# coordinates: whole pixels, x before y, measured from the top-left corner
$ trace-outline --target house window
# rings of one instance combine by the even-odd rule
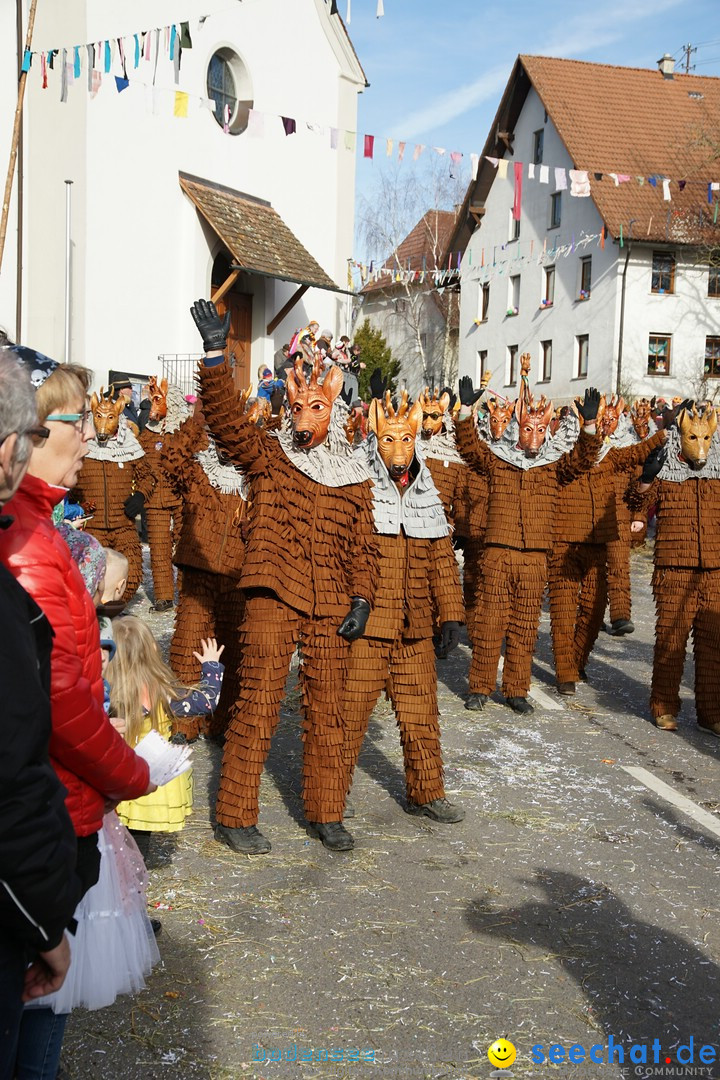
[[[555,266],[549,266],[544,269],[544,295],[542,301],[542,306],[549,306],[553,304],[554,300],[555,274]]]
[[[576,378],[587,378],[588,370],[589,335],[585,334],[576,336]]]
[[[584,300],[589,299],[591,291],[591,282],[592,256],[580,258],[580,280],[579,299]]]
[[[544,136],[544,129],[539,130],[534,132],[533,139],[533,153],[532,160],[534,164],[541,164],[543,160]]]
[[[207,95],[215,104],[214,116],[217,123],[234,135],[240,134],[247,128],[250,110],[253,106],[253,96],[251,80],[247,68],[238,54],[229,48],[222,48],[214,53],[210,60],[207,71]]]
[[[720,297],[720,267],[711,266],[709,269],[708,280],[708,297]]]
[[[552,340],[547,340],[540,343],[541,349],[541,365],[542,375],[540,381],[545,382],[550,381],[552,372]]]
[[[520,218],[516,219],[513,215],[512,209],[510,209],[509,214],[508,243],[519,239],[520,235]]]
[[[520,293],[520,275],[514,275],[509,278],[508,285],[508,303],[507,316],[517,315],[519,311]]]
[[[710,377],[715,378],[720,377],[720,337],[713,336],[706,337],[704,373],[706,377]]]
[[[516,385],[517,377],[518,345],[508,346],[507,352],[508,356],[507,363],[507,380],[506,385],[514,387]]]
[[[550,197],[550,228],[560,227],[561,221],[562,192],[555,192]]]
[[[487,358],[488,354],[487,350],[479,350],[477,358],[477,376],[476,385],[480,384],[487,370]]]
[[[400,314],[405,312],[407,305],[407,300],[404,298],[396,298],[394,301],[394,306],[395,312]]]
[[[481,321],[486,321],[488,317],[490,293],[490,283],[487,282],[482,284],[481,295]]]
[[[652,267],[651,291],[656,294],[675,293],[675,257],[674,253],[653,251]]]
[[[670,371],[671,337],[668,335],[649,335],[647,374],[652,375],[668,375]]]

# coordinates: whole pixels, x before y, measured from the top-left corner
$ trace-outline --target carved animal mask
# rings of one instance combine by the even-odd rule
[[[94,393],[91,398],[91,408],[93,415],[96,441],[102,446],[118,432],[119,418],[125,408],[125,401],[121,396],[116,402],[110,398],[104,397],[104,389],[101,385],[100,396]]]
[[[428,438],[439,433],[443,426],[443,418],[450,405],[450,396],[446,391],[438,399],[436,390],[430,395],[428,387],[425,387],[423,394],[419,398],[422,410],[422,438]]]
[[[342,389],[344,381],[342,371],[334,364],[329,370],[322,384],[318,381],[322,368],[319,358],[315,361],[309,383],[303,372],[302,360],[298,358],[295,362],[294,370],[290,372],[287,382],[287,395],[290,406],[291,419],[293,431],[293,441],[296,448],[308,450],[318,446],[325,441],[329,428],[333,403]]]
[[[599,424],[598,433],[608,439],[616,430],[621,416],[625,407],[624,398],[618,397],[617,402],[613,394],[608,402],[603,394],[598,412],[602,414],[602,419]]]
[[[167,414],[167,397],[168,383],[166,378],[163,378],[159,384],[155,376],[150,376],[148,386],[149,395],[151,402],[151,408],[149,414],[149,421],[158,421],[164,419]]]
[[[381,400],[375,399],[371,402],[368,420],[370,428],[376,434],[380,456],[392,480],[404,487],[408,481],[408,472],[415,453],[415,439],[421,427],[423,411],[420,399],[409,409],[407,391],[403,390],[400,405],[396,413],[393,409],[390,392],[386,392],[384,410]]]
[[[705,466],[710,448],[712,439],[717,427],[717,415],[714,409],[701,412],[694,408],[691,410],[683,410],[679,415],[677,421],[681,442],[681,456],[690,469],[698,472]]]
[[[491,436],[494,441],[499,440],[502,436],[511,419],[515,410],[515,403],[511,401],[502,401],[494,398],[487,401],[487,406],[489,413],[489,427]]]
[[[352,410],[347,419],[345,425],[345,431],[348,442],[352,447],[357,442],[362,442],[365,436],[365,426],[364,422],[365,418],[362,409],[358,408]]]
[[[652,410],[650,401],[645,397],[636,401],[631,412],[631,418],[636,433],[640,439],[644,439],[648,437],[649,433],[649,422],[652,416]]]
[[[536,407],[530,395],[529,401],[525,401],[523,397],[518,398],[515,408],[515,413],[519,427],[518,446],[528,458],[536,457],[545,441],[547,430],[553,416],[553,407],[552,402],[546,402],[544,395]]]

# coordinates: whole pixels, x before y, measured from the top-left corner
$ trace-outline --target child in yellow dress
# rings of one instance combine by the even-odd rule
[[[201,640],[201,652],[194,654],[201,663],[201,683],[195,688],[180,687],[171,669],[163,661],[152,633],[138,617],[128,615],[112,620],[116,652],[107,669],[107,678],[110,685],[111,714],[125,718],[126,724],[123,735],[132,747],[153,728],[169,741],[171,734],[171,716],[210,714],[215,709],[220,693],[224,668],[219,661],[224,648],[213,639]],[[192,809],[193,784],[192,772],[188,770],[147,796],[117,804],[117,813],[122,823],[131,831],[142,853],[146,857],[152,832],[179,832]]]

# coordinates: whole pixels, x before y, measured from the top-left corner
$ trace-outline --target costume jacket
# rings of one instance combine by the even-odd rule
[[[188,567],[239,579],[245,555],[241,526],[246,514],[247,496],[241,473],[229,465],[221,466],[211,448],[204,425],[189,417],[179,429],[165,440],[160,456],[163,472],[169,477],[174,491],[183,500],[183,527],[173,560],[179,567]]]
[[[371,480],[353,461],[341,422],[336,446],[346,448],[351,466],[346,470],[348,482],[338,486],[338,453],[327,454],[328,479],[336,483],[323,482],[323,446],[309,452],[292,451],[290,432],[265,432],[243,416],[227,362],[218,365],[201,367],[201,390],[204,410],[216,440],[247,476],[252,492],[248,521],[248,542],[239,584],[246,590],[268,590],[301,615],[344,618],[352,596],[362,597],[372,603],[377,579],[377,548],[373,533],[371,502]],[[318,480],[302,471],[306,457]],[[315,472],[312,462],[321,462]]]
[[[547,552],[553,542],[557,494],[560,489],[591,468],[602,442],[601,436],[582,433],[574,447],[554,460],[527,466],[518,451],[516,465],[498,455],[499,447],[495,444],[492,449],[478,437],[473,416],[457,422],[458,448],[469,465],[488,476],[490,485],[485,544],[519,550]],[[514,420],[506,430],[503,440],[510,449],[518,432]]]
[[[5,692],[3,706],[3,751],[0,761],[0,920],[3,934],[25,944],[30,951],[45,951],[57,946],[80,898],[80,882],[74,873],[77,847],[74,830],[63,801],[66,793],[48,759],[48,744],[51,732],[50,689],[50,657],[53,633],[43,612],[4,566],[0,566],[0,621],[4,629],[0,639],[0,675]],[[0,518],[0,530],[10,526],[10,518]],[[12,686],[17,692],[6,692]]]
[[[101,828],[105,799],[134,798],[144,793],[149,783],[148,765],[129,748],[104,713],[98,622],[95,609],[70,551],[51,521],[52,508],[65,497],[66,489],[51,486],[27,474],[19,490],[5,508],[15,519],[14,528],[0,532],[0,558],[45,613],[55,634],[51,665],[52,732],[50,739],[50,759],[67,792],[66,804],[77,835],[87,837]]]
[[[144,456],[143,449],[121,416],[117,435],[112,437],[104,444],[92,443],[73,492],[73,498],[80,503],[93,502],[96,508],[87,527],[88,532],[133,528],[124,511],[124,502],[134,492],[137,468]]]

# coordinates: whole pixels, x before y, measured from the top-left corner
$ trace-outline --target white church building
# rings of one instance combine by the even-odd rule
[[[357,99],[367,80],[342,21],[329,0],[261,0],[215,5],[185,0],[179,24],[177,3],[166,0],[69,0],[60,4],[38,3],[33,34],[21,134],[0,282],[0,323],[11,337],[59,359],[83,363],[94,369],[98,385],[120,370],[141,377],[164,373],[187,386],[201,344],[188,310],[196,298],[212,296],[232,313],[229,347],[241,385],[251,381],[295,330],[313,320],[341,335],[349,321],[348,260],[352,257]],[[0,160],[7,165],[30,0],[0,4]]]

